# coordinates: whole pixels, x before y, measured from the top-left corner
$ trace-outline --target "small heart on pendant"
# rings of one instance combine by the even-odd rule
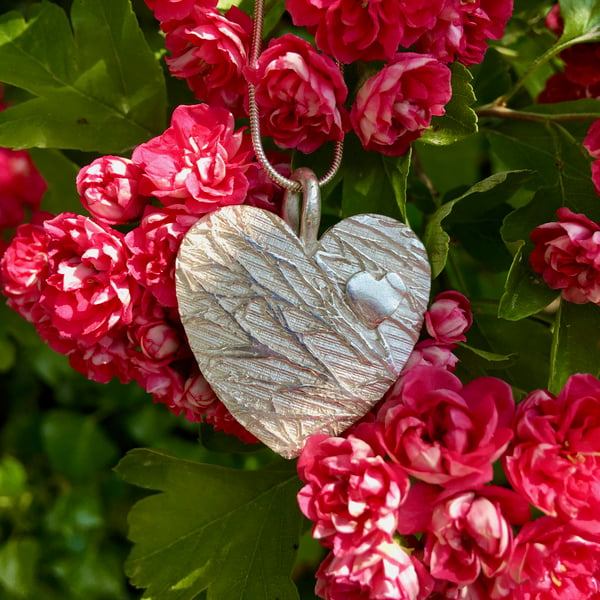
[[[400,276],[395,273],[388,273],[380,279],[376,279],[372,274],[366,271],[361,271],[352,277],[347,283],[346,292],[350,303],[356,313],[370,328],[374,328],[386,319],[395,313],[405,298],[407,292],[406,287]]]

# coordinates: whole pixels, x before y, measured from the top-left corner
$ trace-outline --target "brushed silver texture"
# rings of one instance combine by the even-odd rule
[[[339,434],[365,414],[396,381],[419,335],[430,292],[430,269],[424,246],[408,226],[383,215],[366,214],[349,217],[328,230],[320,240],[308,240],[310,250],[283,219],[269,212],[248,205],[226,206],[200,219],[183,238],[177,259],[176,282],[179,311],[189,342],[204,376],[235,418],[266,445],[287,459],[297,456],[311,433]]]

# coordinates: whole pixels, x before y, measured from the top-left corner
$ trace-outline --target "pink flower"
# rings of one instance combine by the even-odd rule
[[[80,195],[83,206],[98,220],[107,224],[124,224],[141,217],[143,210],[149,199],[138,194],[138,184],[143,172],[133,162],[128,159],[115,156],[102,156],[80,170],[76,179],[77,190]]]
[[[505,574],[497,578],[491,595],[492,599],[507,598],[514,600],[588,600],[600,598],[600,544],[598,540],[576,530],[568,523],[561,522],[551,517],[543,517],[525,524],[514,540],[513,554]]]
[[[539,95],[537,99],[538,103],[553,103],[580,99],[585,98],[600,98],[600,84],[595,84],[588,87],[576,84],[571,81],[563,71],[552,75],[546,80],[545,88]]]
[[[425,561],[429,566],[432,577],[460,584],[467,584],[475,582],[481,574],[490,578],[506,567],[512,550],[512,534],[511,525],[505,514],[505,508],[510,511],[509,503],[520,503],[528,519],[528,503],[512,491],[490,486],[476,491],[465,491],[439,501],[433,509],[425,547]]]
[[[248,196],[245,201],[246,204],[267,210],[281,216],[282,211],[283,189],[272,181],[265,171],[258,162],[252,162],[247,172],[249,184]],[[291,176],[291,159],[283,153],[267,152],[267,157],[277,172],[285,177]]]
[[[50,317],[52,324],[63,337],[76,339],[84,343],[94,343],[105,337],[113,327],[129,324],[132,319],[132,306],[138,291],[135,280],[130,277],[127,268],[128,255],[122,234],[99,224],[87,217],[70,213],[62,213],[55,218],[45,221],[43,225],[47,238],[48,275],[42,286],[39,302]]]
[[[248,71],[248,77],[256,87],[256,97],[261,119],[261,130],[263,134],[272,137],[279,146],[298,149],[306,153],[313,152],[326,141],[343,139],[347,116],[343,104],[347,96],[347,90],[342,74],[332,59],[316,52],[308,42],[290,33],[272,40],[257,62],[256,70]]]
[[[330,553],[321,564],[316,576],[317,580],[315,592],[318,596],[327,600],[358,600],[366,598],[373,600],[416,600],[428,597],[431,581],[426,572],[416,559],[411,557],[401,546],[390,540],[381,538],[361,551],[352,551],[338,555]]]
[[[177,307],[177,302],[175,288],[175,261],[181,240],[190,227],[196,222],[197,217],[176,210],[149,208],[146,211],[139,226],[129,232],[125,237],[125,241],[131,253],[128,263],[128,268],[135,279],[143,286],[149,289],[159,303],[166,307]]]
[[[515,438],[505,458],[505,469],[512,486],[544,513],[564,519],[587,531],[593,531],[600,534],[600,413],[600,381],[591,375],[577,374],[570,377],[557,397],[542,389],[532,392],[518,405],[515,422]]]
[[[0,148],[0,230],[15,227],[24,221],[26,208],[33,210],[38,209],[43,195],[47,187],[45,182],[33,163],[28,153],[24,150],[14,151],[7,148]]]
[[[207,8],[216,8],[216,1],[210,0],[145,0],[146,4],[154,13],[157,20],[162,21],[167,21],[177,19],[183,19],[191,13],[195,6],[200,5]]]
[[[431,306],[425,315],[425,322],[427,331],[438,343],[445,344],[454,344],[460,341],[466,341],[465,333],[471,326],[473,318],[470,308],[470,303],[466,297],[458,292],[453,290],[439,293],[434,300]]]
[[[453,371],[458,361],[458,357],[452,353],[452,347],[448,345],[439,343],[430,339],[425,339],[418,342],[413,349],[404,367],[401,375],[403,376],[412,369],[418,366],[430,366],[447,369],[449,371]]]
[[[450,69],[432,57],[410,52],[400,53],[378,73],[366,81],[360,89],[350,114],[352,125],[365,149],[374,150],[390,156],[399,156],[406,153],[412,141],[420,137],[424,131],[430,124],[433,115],[443,115],[445,111],[444,106],[451,98]]]
[[[244,428],[231,414],[225,405],[215,397],[213,402],[207,407],[203,415],[204,422],[210,424],[218,431],[222,431],[227,434],[235,436],[245,443],[258,443],[259,441],[256,437]],[[194,406],[198,402],[194,393],[186,400],[189,405]]]
[[[560,53],[560,58],[564,61],[565,65],[564,74],[573,83],[588,88],[600,83],[600,43],[584,43],[576,44],[566,49]]]
[[[298,494],[298,501],[303,514],[314,522],[313,536],[329,547],[333,547],[337,555],[360,545],[367,535],[373,532],[381,532],[391,536],[396,528],[396,512],[408,490],[409,482],[407,475],[400,467],[384,460],[367,442],[351,435],[346,439],[317,434],[310,437],[303,450],[298,463],[298,475],[306,484]]]
[[[588,130],[583,142],[583,146],[587,149],[591,157],[595,159],[600,159],[600,119],[594,121]]]
[[[198,100],[206,102],[212,106],[224,107],[230,110],[237,116],[244,116],[243,104],[247,93],[247,83],[242,73],[242,68],[246,65],[252,29],[252,20],[234,5],[224,16],[216,8],[198,5],[184,20],[173,21],[163,24],[162,29],[166,34],[165,45],[171,54],[165,59],[172,75],[186,80]]]
[[[565,300],[579,304],[590,302],[600,304],[600,226],[590,220],[584,214],[576,214],[565,207],[557,210],[559,222],[546,223],[535,228],[531,234],[531,240],[536,245],[530,256],[530,261],[534,270],[541,274],[546,284],[552,289],[561,290],[562,296]]]
[[[407,48],[411,46],[425,33],[435,26],[440,15],[447,4],[447,0],[399,0],[401,17],[398,25],[402,32],[400,40],[400,46]]]
[[[382,440],[390,457],[411,475],[427,482],[458,490],[476,487],[492,479],[492,464],[505,450],[513,435],[510,425],[514,409],[514,402],[510,386],[502,380],[490,377],[480,377],[463,386],[459,379],[445,369],[421,366],[410,370],[390,392],[378,415],[384,426]]]
[[[3,293],[7,298],[7,305],[31,322],[35,322],[41,318],[40,311],[45,312],[39,306],[42,284],[46,279],[48,267],[47,248],[47,236],[42,226],[27,223],[19,226],[15,236],[4,253],[0,262],[0,281]]]
[[[359,3],[349,0],[335,0],[325,3],[315,0],[286,0],[286,6],[296,26],[306,26],[310,32],[315,34],[316,45],[319,49],[345,63],[356,61],[389,60],[397,50],[403,31],[401,25],[401,8],[397,0],[375,0],[365,3]]]
[[[206,104],[189,106],[179,105],[173,113],[170,127],[160,136],[140,145],[134,150],[132,160],[144,170],[140,185],[140,192],[145,195],[152,195],[160,199],[164,205],[183,205],[190,214],[199,216],[222,206],[243,203],[248,189],[248,182],[245,173],[248,168],[250,156],[250,140],[244,136],[242,130],[234,131],[234,120],[232,114],[224,108],[213,108]]]

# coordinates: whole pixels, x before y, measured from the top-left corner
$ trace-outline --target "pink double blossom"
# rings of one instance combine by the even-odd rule
[[[374,150],[390,156],[400,156],[406,153],[411,143],[422,135],[424,131],[430,124],[433,116],[445,114],[444,106],[450,100],[452,93],[450,81],[451,75],[449,68],[431,56],[409,52],[395,54],[393,59],[376,74],[367,80],[359,90],[350,114],[352,126],[365,149]]]
[[[192,215],[199,216],[222,206],[243,203],[249,186],[246,174],[251,158],[250,139],[240,130],[236,131],[233,116],[227,109],[202,104],[189,106],[179,105],[173,113],[170,127],[161,135],[136,147],[131,160],[144,171],[140,183],[140,193],[158,198],[165,206],[179,205]]]
[[[138,192],[138,186],[142,173],[141,169],[130,160],[116,156],[102,156],[80,170],[76,178],[76,184],[82,205],[99,221],[108,224],[125,224],[141,217],[149,198],[141,196]]]
[[[383,424],[382,442],[392,460],[399,464],[411,475],[427,482],[455,490],[474,488],[493,479],[492,463],[500,457],[513,437],[511,422],[515,407],[511,389],[505,381],[491,377],[480,377],[463,386],[458,378],[443,368],[417,366],[408,371],[388,395],[377,416]]]
[[[600,120],[596,120],[590,127],[583,141],[583,145],[588,151],[590,155],[594,160],[591,167],[592,180],[597,195],[600,196]]]
[[[464,295],[454,290],[450,290],[438,294],[425,314],[425,325],[428,333],[438,343],[451,345],[466,340],[465,334],[472,324],[473,318],[470,307],[470,303]]]
[[[532,392],[518,406],[515,419],[515,437],[504,460],[506,473],[513,487],[539,509],[548,515],[557,517],[585,530],[600,534],[600,437],[600,381],[591,375],[577,374],[570,377],[557,397],[543,389]]]
[[[197,6],[184,18],[163,23],[162,28],[166,35],[165,45],[170,54],[165,58],[172,76],[186,80],[198,100],[206,102],[212,106],[224,107],[230,110],[237,116],[244,116],[244,103],[247,93],[247,83],[243,75],[243,69],[247,62],[253,21],[235,5],[223,16],[215,7]]]
[[[550,288],[561,291],[562,296],[565,300],[579,304],[590,302],[600,304],[600,226],[584,215],[574,213],[565,206],[557,210],[559,221],[546,223],[535,228],[530,236],[535,247],[530,256],[530,261],[534,270],[542,275],[543,280]]]
[[[391,538],[396,528],[396,512],[408,492],[409,482],[407,475],[400,467],[384,460],[366,441],[353,436],[347,438],[329,437],[319,434],[309,437],[298,463],[298,473],[305,485],[298,494],[298,501],[303,514],[313,521],[313,537],[322,540],[323,544],[333,548],[336,554],[342,554],[361,545],[370,533],[383,533]]]
[[[600,541],[573,528],[571,524],[546,516],[525,524],[519,532],[514,541],[514,548],[508,567],[504,573],[496,578],[491,595],[492,600],[503,598],[513,600],[592,600],[600,598]]]
[[[202,6],[206,8],[216,8],[216,1],[210,0],[144,0],[149,8],[153,11],[156,18],[161,22],[178,19],[179,20],[183,19],[191,13],[195,6]]]
[[[94,343],[105,337],[112,328],[130,323],[133,317],[133,304],[139,291],[136,281],[131,277],[127,268],[128,251],[121,233],[101,225],[86,217],[69,213],[63,213],[46,221],[42,224],[46,233],[48,269],[46,278],[41,288],[39,302],[50,317],[52,324],[62,337],[77,340],[83,343]]]
[[[347,115],[343,104],[347,96],[347,90],[342,74],[332,59],[319,53],[306,41],[292,34],[286,34],[271,41],[268,47],[260,56],[255,70],[248,70],[248,78],[256,87],[256,98],[261,119],[261,134],[272,137],[276,144],[286,148],[296,148],[305,153],[313,152],[326,141],[341,140],[347,128]]]

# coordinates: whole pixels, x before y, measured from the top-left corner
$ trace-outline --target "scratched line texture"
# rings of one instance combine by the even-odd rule
[[[376,215],[359,215],[342,221],[323,235],[312,257],[306,255],[302,243],[282,219],[266,211],[247,206],[227,206],[196,222],[182,241],[177,262],[176,275],[179,310],[189,342],[204,376],[237,420],[272,449],[288,459],[298,455],[307,437],[316,432],[334,435],[349,427],[375,404],[397,378],[417,339],[429,297],[430,279],[429,266],[424,247],[408,227],[390,218]]]

